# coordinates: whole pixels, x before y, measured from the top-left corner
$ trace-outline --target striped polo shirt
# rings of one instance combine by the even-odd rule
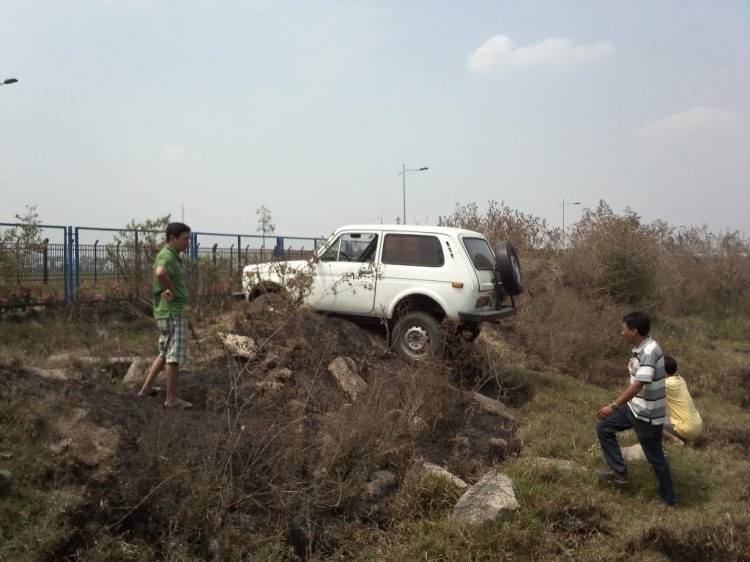
[[[663,353],[658,343],[649,336],[636,348],[632,352],[632,358],[630,364],[630,382],[641,381],[645,383],[641,390],[628,404],[635,417],[655,425],[660,425],[664,423],[666,415],[666,376]]]

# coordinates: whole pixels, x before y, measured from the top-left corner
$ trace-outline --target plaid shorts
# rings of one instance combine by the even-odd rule
[[[168,318],[156,319],[157,326],[160,332],[159,347],[159,355],[165,359],[167,363],[185,363],[187,359],[187,341],[188,327],[187,318],[182,315],[176,315]]]

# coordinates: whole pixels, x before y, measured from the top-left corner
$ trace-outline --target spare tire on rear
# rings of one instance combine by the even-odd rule
[[[523,277],[521,267],[517,255],[516,249],[512,243],[508,241],[502,241],[495,248],[496,264],[495,269],[503,288],[509,295],[513,296],[520,295],[524,289]]]

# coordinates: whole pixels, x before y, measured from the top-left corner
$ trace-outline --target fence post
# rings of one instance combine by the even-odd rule
[[[45,238],[42,243],[43,244],[42,248],[43,262],[43,284],[47,285],[48,283],[49,270],[48,259],[48,248],[49,238]]]
[[[120,258],[120,248],[121,242],[119,239],[116,246],[116,276],[118,283],[120,279],[120,271],[122,267],[122,264]]]
[[[97,239],[94,244],[94,281],[96,285],[98,278],[98,263],[97,265],[98,258],[97,253],[98,255],[98,244],[99,240]]]
[[[134,238],[135,244],[135,281],[134,294],[139,296],[140,292],[141,268],[141,260],[139,240],[139,234],[136,229]]]
[[[73,277],[72,256],[73,234],[73,226],[66,226],[64,232],[64,256],[65,290],[65,303],[69,305],[72,303],[73,290]]]
[[[282,258],[283,260],[284,256],[284,238],[282,237],[277,237],[276,240],[277,240],[276,249],[276,256]]]
[[[229,274],[230,278],[231,278],[233,270],[234,254],[234,244],[232,244],[230,248],[229,255],[230,260],[229,261]],[[239,268],[239,263],[238,266]]]
[[[80,253],[79,234],[80,227],[76,227],[75,230],[74,245],[75,243],[75,285],[76,297],[79,298],[80,296]]]
[[[212,248],[212,262],[215,266],[216,262],[216,256],[218,245],[218,243],[215,243]]]
[[[243,268],[242,258],[241,239],[241,235],[238,235],[237,240],[238,267],[238,271],[241,272]]]

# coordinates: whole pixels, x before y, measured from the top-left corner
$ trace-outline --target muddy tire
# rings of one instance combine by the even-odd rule
[[[496,271],[506,293],[512,296],[520,295],[524,289],[524,282],[521,267],[517,255],[516,249],[513,244],[507,241],[502,241],[495,247],[496,263]]]
[[[393,346],[395,350],[402,358],[412,361],[421,361],[432,355],[437,355],[441,353],[443,348],[443,337],[438,320],[433,316],[424,312],[409,312],[400,318],[395,325],[393,335]]]

